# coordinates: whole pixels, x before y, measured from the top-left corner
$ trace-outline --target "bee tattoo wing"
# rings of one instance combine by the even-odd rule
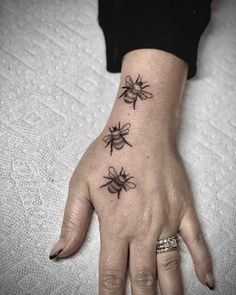
[[[120,130],[120,131],[122,135],[127,135],[129,133],[129,129],[131,125],[130,123],[126,123]]]
[[[108,143],[112,138],[112,136],[110,135],[106,135],[102,137],[102,140],[106,143]]]
[[[132,182],[128,181],[124,183],[124,189],[126,190],[133,189],[137,186]]]
[[[141,90],[138,95],[140,95],[138,96],[142,99],[140,100],[144,100],[152,98],[153,96],[151,93],[143,90]]]
[[[119,177],[115,169],[113,168],[115,167],[110,166],[108,169],[108,176],[112,178],[118,178]]]
[[[128,75],[126,78],[125,82],[126,81],[125,85],[126,83],[126,86],[133,87],[134,83],[131,77],[131,76]]]

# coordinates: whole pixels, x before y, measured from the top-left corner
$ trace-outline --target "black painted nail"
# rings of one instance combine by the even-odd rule
[[[210,286],[206,281],[206,284],[210,290],[214,290],[214,286]]]
[[[53,254],[51,255],[49,255],[49,259],[51,260],[58,256],[61,252],[63,249],[61,249],[59,250]]]

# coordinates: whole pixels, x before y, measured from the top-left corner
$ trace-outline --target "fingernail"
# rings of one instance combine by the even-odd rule
[[[62,251],[65,246],[66,242],[65,240],[61,239],[59,239],[54,245],[51,250],[49,255],[49,259],[51,260],[57,257]]]
[[[207,273],[205,277],[206,283],[206,284],[210,290],[214,290],[215,286],[214,278],[212,273]]]
[[[63,249],[61,249],[59,250],[53,254],[51,255],[49,255],[49,259],[51,260],[58,256],[61,252]]]

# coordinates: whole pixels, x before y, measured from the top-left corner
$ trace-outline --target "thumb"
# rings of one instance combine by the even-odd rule
[[[93,206],[90,200],[89,190],[88,185],[84,180],[80,180],[76,177],[72,176],[71,180],[70,180],[68,196],[64,212],[64,216],[59,240],[55,243],[51,250],[49,255],[49,259],[53,259],[56,257],[62,258],[68,256],[76,251],[81,245],[87,230],[91,217],[93,210]]]
[[[213,274],[213,268],[212,261],[209,249],[204,237],[195,209],[191,206],[186,212],[181,222],[180,227],[180,234],[187,246],[190,252],[193,261],[196,274],[200,282],[205,285],[210,289],[213,290],[215,286],[215,282]]]

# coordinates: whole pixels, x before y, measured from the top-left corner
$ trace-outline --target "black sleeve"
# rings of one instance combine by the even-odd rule
[[[196,68],[197,52],[199,40],[210,19],[211,11],[211,0],[139,0],[98,0],[99,7],[98,14],[98,22],[104,33],[106,48],[106,54],[107,70],[110,72],[121,72],[122,57],[128,52],[135,49],[146,48],[155,48],[169,52],[186,61],[189,67],[188,75],[188,79],[192,78],[196,73]]]

